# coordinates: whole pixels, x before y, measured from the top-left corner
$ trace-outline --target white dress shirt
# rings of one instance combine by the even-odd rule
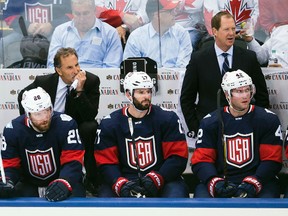
[[[65,109],[66,98],[67,92],[67,84],[63,82],[63,80],[59,77],[57,88],[55,101],[54,108],[55,111],[62,112],[64,113]]]
[[[215,46],[214,46],[218,62],[220,70],[221,73],[222,71],[222,67],[225,59],[223,55],[221,54],[225,52],[222,52],[224,51],[220,49],[216,44],[215,42]],[[229,50],[224,53],[227,53],[228,53],[228,56],[227,56],[229,64],[229,68],[232,68],[232,63],[233,49],[233,45]]]

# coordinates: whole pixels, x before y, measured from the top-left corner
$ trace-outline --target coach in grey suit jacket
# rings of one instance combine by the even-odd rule
[[[220,12],[212,18],[212,28],[215,40],[215,43],[201,50],[192,53],[190,61],[186,68],[186,72],[183,81],[180,99],[181,107],[189,132],[188,136],[195,137],[198,130],[200,120],[208,113],[214,111],[217,107],[217,93],[218,89],[221,89],[222,76],[221,72],[224,59],[219,53],[230,52],[230,70],[232,71],[240,69],[247,73],[252,79],[256,87],[256,92],[253,103],[259,106],[269,108],[269,97],[265,80],[255,54],[253,51],[247,50],[234,45],[235,37],[235,22],[233,17],[227,12]],[[223,93],[221,90],[221,106],[228,105]],[[196,101],[198,96],[198,102]]]
[[[94,143],[96,136],[96,132],[98,125],[96,118],[98,112],[100,93],[99,91],[100,81],[99,77],[89,72],[80,71],[80,67],[78,63],[78,56],[74,48],[60,48],[56,54],[54,59],[55,73],[36,77],[33,83],[24,88],[18,95],[18,99],[20,114],[24,114],[24,110],[21,104],[22,96],[23,92],[40,86],[50,95],[53,106],[56,111],[64,112],[76,120],[78,127],[81,140],[85,147],[84,164],[86,171],[88,180],[96,185],[97,184],[96,173],[96,163],[94,157]],[[54,106],[56,98],[60,98],[61,94],[57,88],[62,89],[58,86],[62,86],[65,99],[61,109]],[[71,90],[69,94],[65,97],[66,92],[68,93],[66,85],[69,86],[77,76],[79,81],[76,89],[70,88]],[[68,64],[63,63],[64,61]]]

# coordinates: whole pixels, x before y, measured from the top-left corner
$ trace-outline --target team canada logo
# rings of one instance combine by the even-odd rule
[[[238,168],[242,168],[248,164],[253,160],[254,156],[254,150],[253,133],[248,134],[244,134],[239,133],[230,136],[224,135],[224,138],[226,142],[226,148],[227,146],[226,153],[227,157],[226,158],[227,163]]]
[[[234,16],[236,22],[236,26],[237,25],[250,18],[254,10],[251,6],[249,8],[247,1],[241,0],[242,1],[236,0],[230,0],[225,4],[224,9]]]
[[[53,19],[52,8],[52,4],[42,4],[38,2],[34,4],[25,3],[25,19],[30,22],[33,23],[47,23],[52,21]]]
[[[133,143],[131,139],[126,139],[126,150],[127,160],[130,167],[134,169],[137,169],[137,158],[138,160],[139,167],[141,171],[144,171],[155,165],[157,161],[157,157],[155,147],[155,143],[154,136],[152,136],[147,138],[139,137],[135,139],[135,146]]]
[[[56,170],[56,165],[52,148],[49,149],[44,151],[39,150],[31,151],[30,151],[26,149],[26,156],[29,170],[30,174],[36,178],[44,180],[55,174]]]

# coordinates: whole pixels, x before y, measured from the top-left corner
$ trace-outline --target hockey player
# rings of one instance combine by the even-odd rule
[[[23,16],[27,27],[28,33],[34,35],[39,34],[43,35],[47,37],[51,36],[54,29],[58,25],[70,20],[71,7],[70,6],[70,0],[27,0],[23,1],[15,0],[8,0],[5,4],[3,11],[4,19],[7,25],[14,30],[22,34],[19,25],[18,20],[20,16]]]
[[[130,72],[125,76],[124,85],[125,95],[131,104],[108,115],[102,120],[98,132],[98,139],[95,144],[95,154],[96,162],[99,167],[103,177],[103,185],[100,187],[98,195],[101,197],[112,197],[116,196],[123,197],[188,197],[188,189],[181,175],[184,171],[186,167],[188,155],[188,149],[184,134],[177,115],[172,111],[164,110],[160,107],[151,104],[153,83],[150,77],[144,72]]]
[[[286,159],[288,159],[288,125],[287,128],[285,132],[284,141],[284,146]],[[286,181],[286,185],[283,198],[288,198],[288,185]]]
[[[83,176],[82,171],[84,150],[78,135],[77,123],[70,116],[58,112],[54,112],[49,94],[40,87],[24,92],[22,101],[22,105],[26,113],[9,122],[4,129],[2,141],[2,156],[6,179],[0,179],[0,198],[11,197],[44,197],[49,201],[59,201],[67,199],[70,195],[74,196],[85,197],[85,190],[82,184],[82,180]]]
[[[24,57],[22,52],[24,47],[26,51],[33,55],[29,57],[36,57],[45,53],[39,52],[39,48],[46,45],[46,41],[40,46],[40,43],[30,46],[33,41],[29,43],[21,43],[21,47],[19,46],[23,35],[19,23],[19,18],[21,15],[24,19],[28,34],[35,36],[39,34],[43,37],[47,38],[49,43],[55,27],[71,19],[71,0],[6,0],[3,9],[3,19],[5,22],[13,31],[9,34],[1,39],[0,56],[4,61],[3,63],[6,68],[14,63],[23,59],[28,53]],[[47,62],[47,57],[48,49],[45,57],[45,62]],[[31,62],[41,63],[43,62],[34,60]],[[31,67],[26,64],[21,66]],[[1,56],[4,51],[5,56]]]
[[[193,173],[199,178],[200,182],[196,187],[194,197],[219,197],[223,198],[234,197],[243,197],[252,198],[256,197],[275,198],[280,197],[279,185],[276,176],[280,171],[282,164],[282,135],[280,122],[276,114],[267,109],[261,108],[254,105],[250,105],[250,101],[255,92],[255,88],[250,77],[244,71],[239,70],[231,72],[227,72],[224,76],[221,85],[229,105],[219,109],[205,116],[201,122],[196,145],[196,149],[191,160]]]

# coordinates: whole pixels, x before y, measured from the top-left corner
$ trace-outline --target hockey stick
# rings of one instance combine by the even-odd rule
[[[6,178],[5,174],[4,169],[2,158],[2,148],[3,144],[1,141],[0,148],[0,168],[2,181],[5,185],[6,183]]]
[[[137,152],[135,139],[134,135],[134,131],[133,122],[131,117],[128,118],[128,123],[131,136],[132,140],[133,147],[133,151],[136,162],[137,173],[138,175],[139,181],[141,181],[141,175],[139,163],[138,153]]]
[[[129,130],[131,135],[133,148],[134,157],[135,157],[137,172],[139,181],[141,184],[141,174],[139,162],[139,158],[138,156],[136,144],[134,135],[134,131],[133,122],[131,117],[128,118],[128,122]],[[134,196],[138,198],[142,197],[145,198],[145,195],[143,195],[140,193],[133,191],[130,192],[132,196]]]
[[[285,143],[288,136],[288,124],[284,135],[284,136],[282,145],[284,149],[285,152]],[[288,159],[287,157],[286,159]],[[288,146],[287,147],[288,149]]]
[[[218,120],[221,126],[221,137],[223,149],[223,173],[225,182],[225,186],[227,186],[227,178],[226,178],[228,174],[227,163],[227,147],[226,142],[224,138],[224,127],[225,127],[222,116],[221,111],[221,89],[218,89],[217,94],[217,106]],[[244,198],[247,197],[247,193],[245,191],[238,196],[236,197],[240,198]]]
[[[225,185],[227,184],[227,180],[226,177],[228,173],[227,168],[226,155],[227,151],[226,142],[224,138],[224,124],[221,112],[221,89],[218,89],[217,94],[217,108],[218,120],[220,124],[221,128],[221,138],[223,149],[223,176],[225,181]]]
[[[23,17],[21,16],[20,15],[18,22],[21,30],[24,37],[29,35],[28,34],[28,33],[26,25]]]

